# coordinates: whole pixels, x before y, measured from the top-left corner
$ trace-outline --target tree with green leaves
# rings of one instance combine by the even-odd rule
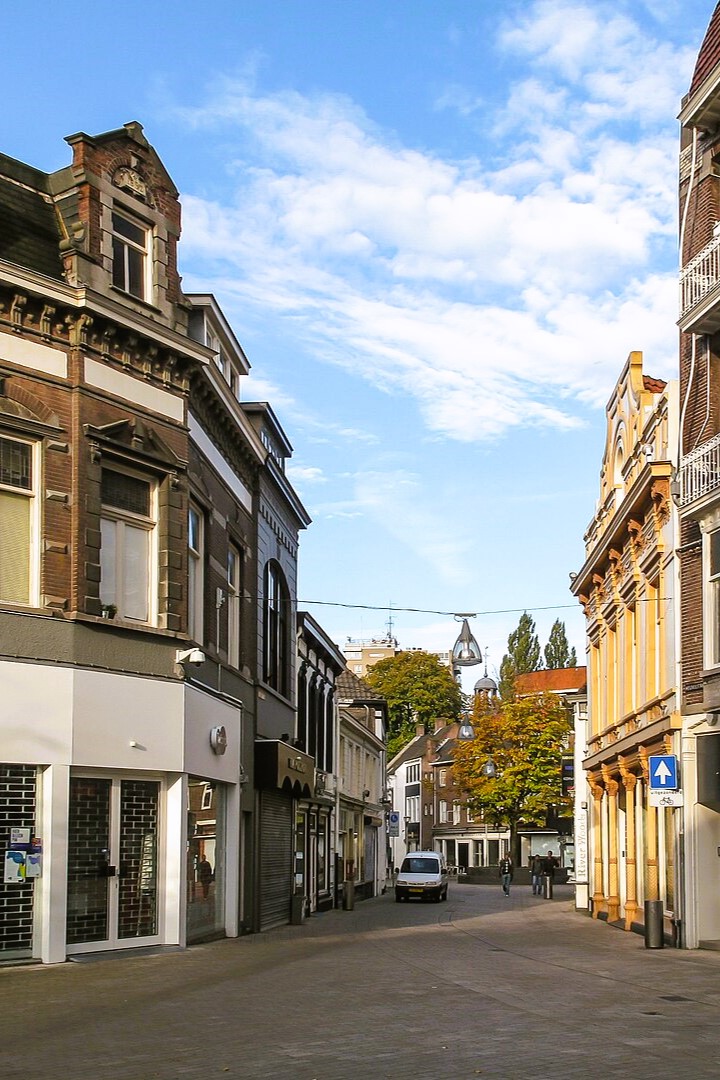
[[[512,858],[519,865],[518,825],[545,825],[550,806],[569,802],[562,794],[562,757],[566,753],[571,731],[571,720],[563,700],[556,695],[547,693],[503,701],[498,708],[480,701],[476,702],[473,712],[474,740],[457,742],[454,754],[453,779],[457,787],[466,791],[468,807],[489,823],[510,829]]]
[[[368,671],[364,680],[387,700],[389,715],[389,726],[387,744],[388,760],[409,742],[416,733],[416,723],[434,726],[437,720],[449,723],[460,718],[463,705],[463,695],[449,668],[443,665],[436,656],[421,650],[411,650],[381,660]]]
[[[567,638],[565,624],[560,619],[556,619],[551,629],[548,642],[544,649],[545,667],[549,669],[556,669],[573,668],[577,666],[577,660],[575,648],[570,649]]]
[[[517,628],[508,636],[508,651],[503,658],[500,668],[499,691],[503,700],[509,700],[514,694],[514,686],[517,675],[542,669],[541,649],[534,620],[526,611],[521,616]]]

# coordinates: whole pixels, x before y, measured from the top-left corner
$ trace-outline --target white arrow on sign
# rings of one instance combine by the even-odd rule
[[[672,772],[664,761],[660,761],[655,770],[654,776],[660,779],[660,785],[665,785],[672,776]]]

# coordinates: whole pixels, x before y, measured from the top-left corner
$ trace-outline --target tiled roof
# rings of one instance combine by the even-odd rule
[[[519,695],[548,692],[558,693],[563,691],[574,692],[585,690],[587,683],[587,671],[586,666],[581,667],[543,670],[517,675],[515,682],[515,691]]]
[[[643,383],[644,389],[653,393],[661,393],[667,385],[666,381],[649,376],[643,374]]]
[[[47,196],[47,175],[4,155],[0,155],[0,259],[4,260],[59,280],[63,279],[59,247],[61,237],[55,208]]]
[[[689,93],[692,94],[710,74],[715,66],[720,62],[720,3],[718,3],[713,13],[701,47],[698,56],[690,87]]]
[[[372,701],[385,702],[385,699],[366,682],[346,668],[338,676],[336,684],[339,700],[354,700],[366,702]]]

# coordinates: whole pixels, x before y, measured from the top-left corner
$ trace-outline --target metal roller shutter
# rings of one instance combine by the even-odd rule
[[[260,924],[261,930],[289,923],[292,886],[292,837],[293,833],[292,800],[279,791],[263,791],[261,795],[260,814]]]

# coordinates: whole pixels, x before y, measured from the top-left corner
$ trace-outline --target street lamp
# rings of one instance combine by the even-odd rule
[[[467,618],[461,615],[455,615],[456,621],[462,619],[461,629],[452,651],[452,667],[473,666],[482,662],[482,656],[480,648],[470,630]]]

